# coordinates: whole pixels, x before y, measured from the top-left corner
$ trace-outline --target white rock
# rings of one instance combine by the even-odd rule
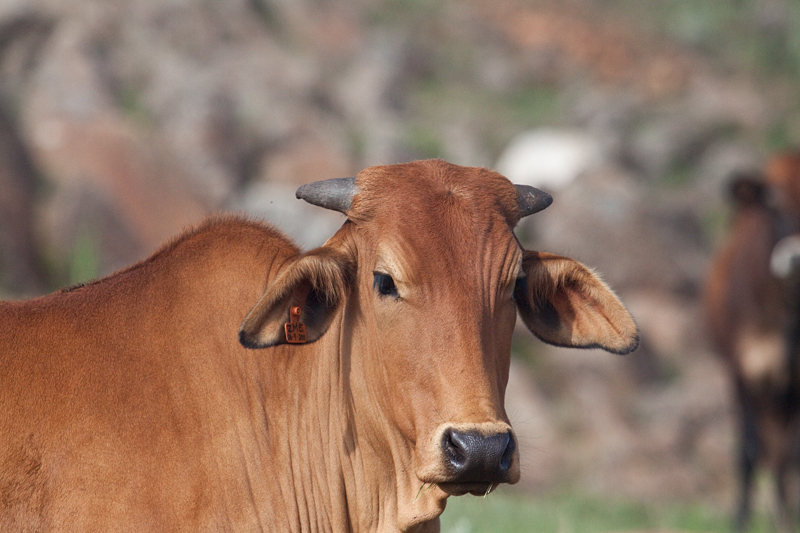
[[[495,166],[496,170],[515,183],[529,185],[552,191],[562,188],[584,172],[597,167],[602,161],[602,151],[597,140],[587,134],[574,130],[542,128],[520,134],[510,142],[499,158]]]

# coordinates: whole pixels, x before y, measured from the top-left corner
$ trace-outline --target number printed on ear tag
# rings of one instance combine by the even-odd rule
[[[301,308],[296,306],[290,308],[290,322],[285,323],[285,334],[287,343],[296,344],[302,344],[306,342],[306,332],[305,325],[299,320],[301,313]]]

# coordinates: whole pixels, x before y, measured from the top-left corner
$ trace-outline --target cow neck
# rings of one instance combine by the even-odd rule
[[[443,501],[434,497],[438,490],[432,490],[415,499],[421,484],[414,473],[413,452],[381,408],[382,400],[378,398],[361,355],[375,349],[360,331],[367,325],[352,305],[339,314],[327,333],[318,341],[309,345],[285,346],[265,350],[260,359],[261,384],[253,389],[260,392],[264,421],[260,424],[267,446],[259,452],[263,480],[267,480],[265,508],[273,505],[270,501],[282,503],[260,514],[268,516],[271,523],[286,531],[395,531],[399,529],[413,531],[438,530],[438,520],[418,525],[414,524],[436,518],[443,511]]]
[[[341,318],[337,352],[342,355],[338,362],[339,383],[344,397],[349,404],[349,417],[348,432],[355,445],[347,457],[354,470],[364,472],[365,478],[348,490],[348,500],[353,493],[358,498],[373,498],[366,505],[367,510],[378,505],[378,509],[365,516],[380,516],[377,529],[423,531],[430,527],[438,531],[438,517],[444,509],[443,494],[438,489],[420,494],[421,483],[415,474],[414,444],[406,439],[393,421],[392,402],[397,400],[386,395],[390,388],[383,364],[384,359],[374,333],[377,328],[368,302],[372,294],[366,295],[367,302],[362,305],[357,285]],[[380,493],[365,487],[380,487]]]

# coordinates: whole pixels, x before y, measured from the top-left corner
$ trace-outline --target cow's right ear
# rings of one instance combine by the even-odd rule
[[[240,329],[239,338],[242,345],[248,348],[263,348],[287,343],[284,326],[289,320],[290,309],[296,306],[301,308],[300,321],[305,324],[307,342],[312,342],[320,338],[327,330],[337,310],[344,301],[353,277],[354,266],[350,259],[336,249],[322,247],[311,251],[301,256],[285,268],[269,286],[264,294],[247,315]]]
[[[519,314],[528,328],[542,341],[559,346],[583,348],[599,348],[615,353],[623,354],[634,350],[638,344],[638,328],[625,307],[609,288],[589,269],[575,260],[542,252],[524,251],[522,268],[526,276],[518,281],[514,295]]]

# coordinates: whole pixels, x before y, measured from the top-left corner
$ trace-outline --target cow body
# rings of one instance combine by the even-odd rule
[[[547,342],[627,352],[636,345],[636,329],[623,307],[590,272],[568,259],[522,250],[510,230],[518,217],[516,190],[500,175],[435,161],[369,169],[361,174],[346,224],[322,247],[304,253],[272,227],[238,218],[217,218],[180,237],[148,259],[108,278],[33,300],[0,304],[0,529],[23,531],[252,531],[436,531],[448,495],[483,494],[519,479],[519,454],[503,405],[516,308],[530,328]],[[281,332],[293,306],[301,307],[309,343],[289,345]]]
[[[749,520],[754,472],[759,465],[766,466],[773,474],[776,488],[778,521],[783,531],[792,531],[792,521],[788,503],[789,476],[794,466],[798,432],[800,428],[800,376],[798,372],[798,335],[800,328],[798,272],[787,272],[786,277],[777,277],[770,267],[775,246],[788,234],[795,230],[789,210],[771,201],[781,190],[775,183],[749,177],[734,181],[731,189],[736,203],[728,239],[715,256],[706,287],[705,306],[712,341],[732,377],[739,420],[739,492],[736,514],[736,529],[744,532]]]
[[[230,219],[211,224],[167,250],[126,271],[93,284],[26,302],[9,302],[0,307],[2,358],[0,362],[0,450],[0,500],[3,510],[1,524],[33,529],[30,523],[54,530],[172,530],[201,525],[227,525],[236,530],[248,530],[259,521],[259,509],[248,504],[273,476],[252,460],[260,455],[252,436],[263,432],[269,420],[255,412],[260,392],[241,376],[267,373],[280,361],[264,359],[238,345],[235,337],[245,313],[265,288],[268,277],[299,251],[273,230]],[[230,513],[214,515],[213,509],[230,509]]]

